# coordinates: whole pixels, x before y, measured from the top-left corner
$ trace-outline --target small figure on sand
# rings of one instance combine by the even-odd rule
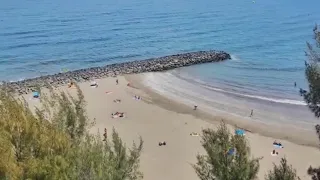
[[[199,134],[195,132],[191,132],[190,135],[193,136],[199,136]]]
[[[250,115],[251,118],[253,115],[253,110],[252,108]]]
[[[301,88],[300,87],[300,91],[299,89],[300,96],[304,96],[307,92],[307,91]]]
[[[71,82],[69,83],[68,84],[68,88],[70,88],[74,86],[74,84],[75,83]]]
[[[116,79],[116,83],[118,86],[119,82],[118,79]]]
[[[195,105],[193,110],[197,110],[197,107],[199,106]]]
[[[294,87],[298,86],[297,85],[296,81],[295,83],[294,81]]]
[[[141,97],[136,95],[134,97],[135,100],[141,100]]]
[[[159,146],[165,146],[166,144],[166,142],[164,141],[160,142],[159,141]]]
[[[99,87],[98,86],[97,82],[94,81],[93,80],[90,84],[91,87],[95,88]]]
[[[124,118],[125,117],[125,113],[123,112],[115,112],[117,113],[112,113],[111,116],[113,118]]]
[[[271,152],[271,156],[277,156],[279,153],[274,150]]]

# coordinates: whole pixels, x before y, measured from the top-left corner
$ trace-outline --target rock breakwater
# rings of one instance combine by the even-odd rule
[[[64,85],[70,82],[80,82],[107,77],[120,75],[127,74],[132,74],[149,72],[153,72],[164,71],[186,66],[205,63],[216,62],[226,60],[232,58],[228,53],[221,51],[197,51],[199,52],[194,52],[172,55],[157,58],[153,58],[144,60],[128,62],[107,65],[102,67],[96,67],[55,74],[53,75],[48,75],[30,79],[14,82],[5,82],[1,85],[6,87],[7,89],[16,93],[21,94],[26,94],[32,91],[37,87],[46,87],[51,86],[55,87],[59,86]]]

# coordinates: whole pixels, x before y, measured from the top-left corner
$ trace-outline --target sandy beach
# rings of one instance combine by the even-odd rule
[[[220,120],[207,114],[194,111],[189,107],[158,96],[138,83],[139,79],[136,74],[128,76],[120,76],[116,78],[107,78],[94,80],[100,85],[96,88],[92,88],[89,81],[79,84],[86,98],[89,118],[96,118],[96,124],[91,130],[92,133],[102,132],[104,128],[108,128],[108,134],[110,134],[113,127],[117,130],[122,138],[129,146],[141,136],[144,141],[144,147],[141,159],[141,169],[144,174],[144,179],[161,180],[175,180],[179,179],[186,180],[194,180],[199,179],[190,165],[196,162],[196,155],[199,153],[204,153],[200,143],[200,137],[189,136],[191,132],[195,132],[200,133],[202,128],[215,128]],[[315,147],[299,145],[298,143],[293,143],[286,140],[276,139],[283,144],[285,148],[277,150],[280,156],[272,157],[269,153],[274,149],[272,144],[276,137],[263,136],[256,133],[245,132],[251,147],[252,155],[256,157],[263,157],[260,163],[259,179],[263,179],[267,171],[272,169],[274,163],[278,163],[281,157],[285,156],[289,163],[293,165],[301,179],[311,179],[307,175],[307,169],[310,165],[317,166],[320,161],[320,151]],[[25,96],[31,106],[36,105],[40,102],[31,99],[30,94]],[[112,118],[111,114],[117,112],[124,112],[124,118]],[[71,94],[75,93],[75,89],[64,86],[58,89],[70,92]],[[166,141],[167,145],[161,147],[157,144],[161,141]],[[141,96],[140,100],[135,99],[134,96]],[[122,100],[119,102],[113,102],[117,99]],[[116,85],[116,79],[120,81]],[[126,86],[130,80],[130,86]],[[290,137],[290,131],[286,134]]]

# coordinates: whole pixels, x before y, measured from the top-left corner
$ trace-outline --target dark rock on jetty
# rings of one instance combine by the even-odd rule
[[[118,75],[151,72],[164,71],[186,66],[205,63],[216,62],[226,60],[231,58],[229,54],[225,52],[221,51],[200,51],[194,52],[167,56],[162,57],[130,62],[120,63],[108,65],[101,67],[96,67],[84,69],[77,70],[64,73],[60,73],[52,75],[48,75],[16,82],[5,83],[1,86],[6,86],[10,90],[19,94],[26,94],[32,91],[37,87],[48,87],[49,85],[55,87],[66,84],[72,81],[75,82],[80,82],[87,81],[91,79],[95,79]]]

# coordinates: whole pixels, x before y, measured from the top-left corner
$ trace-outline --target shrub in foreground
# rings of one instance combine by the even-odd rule
[[[127,148],[115,130],[113,130],[112,138],[103,142],[99,135],[92,135],[87,132],[93,123],[86,115],[84,96],[79,88],[77,97],[72,97],[64,92],[56,93],[51,89],[47,95],[42,94],[41,99],[43,107],[32,112],[24,100],[18,100],[10,94],[4,89],[0,90],[0,165],[0,179],[24,179],[43,180],[47,179],[54,180],[74,179],[81,180],[131,180],[142,179],[143,175],[139,170],[139,159],[143,144],[141,137],[138,145],[134,144],[131,150]]]
[[[202,133],[202,145],[206,151],[206,155],[197,155],[197,164],[193,165],[194,168],[198,176],[201,180],[251,180],[255,179],[259,169],[259,162],[260,158],[250,158],[250,149],[247,142],[246,138],[244,136],[234,135],[231,134],[224,123],[222,122],[217,130],[208,129],[204,129]]]
[[[274,164],[274,167],[272,171],[268,171],[270,172],[266,175],[265,180],[300,180],[296,173],[296,170],[292,168],[292,166],[288,164],[286,158],[281,158],[280,165],[278,165],[278,166]]]
[[[320,68],[319,64],[320,60],[320,27],[316,25],[313,30],[314,37],[315,41],[314,45],[307,43],[308,50],[306,53],[308,60],[305,64],[306,66],[305,72],[306,78],[308,82],[309,88],[309,90],[302,93],[307,104],[309,108],[316,117],[319,118],[320,116]],[[319,168],[310,167],[308,170],[308,174],[311,176],[312,180],[320,180],[320,168],[318,167]],[[315,129],[319,139],[320,141],[320,126],[319,124],[315,126]]]

